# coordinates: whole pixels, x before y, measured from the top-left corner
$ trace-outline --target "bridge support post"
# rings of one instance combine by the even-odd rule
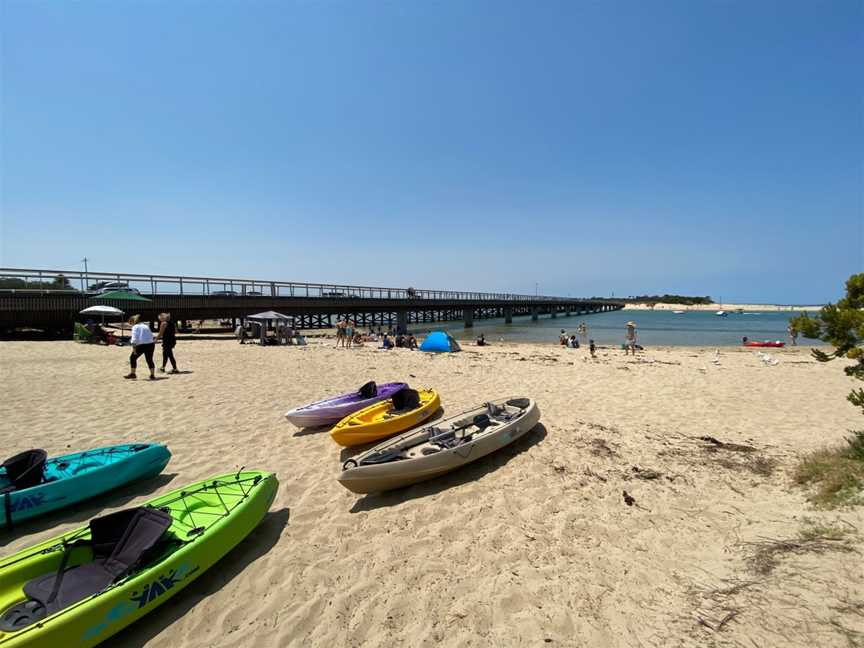
[[[397,314],[397,325],[396,330],[397,334],[403,334],[407,333],[407,329],[408,315],[407,311],[399,311]]]
[[[535,307],[531,307],[531,317],[532,321],[537,321],[539,316],[539,311],[538,307],[534,306]]]
[[[512,308],[508,307],[504,309],[504,316],[505,324],[512,324]]]
[[[465,328],[473,328],[473,307],[468,307],[463,309],[463,319]]]
[[[558,308],[557,305],[553,305],[552,307],[551,305],[551,318],[553,318],[553,319],[557,317],[557,312]]]

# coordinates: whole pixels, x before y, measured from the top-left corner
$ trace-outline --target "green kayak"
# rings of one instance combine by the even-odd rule
[[[279,482],[273,474],[259,471],[245,471],[206,479],[150,500],[144,505],[91,520],[89,525],[19,552],[0,561],[0,647],[94,646],[105,640],[165,602],[211,566],[250,533],[265,516],[275,496]]]

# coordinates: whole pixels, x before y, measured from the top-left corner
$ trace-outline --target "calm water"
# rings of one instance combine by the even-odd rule
[[[741,337],[746,336],[753,340],[781,340],[789,344],[786,329],[789,319],[798,313],[790,312],[775,312],[731,313],[726,317],[718,317],[712,312],[686,312],[677,316],[670,311],[615,311],[601,314],[551,318],[542,315],[535,323],[528,317],[514,318],[512,325],[505,325],[503,320],[475,320],[474,329],[464,329],[461,323],[449,322],[435,327],[447,329],[456,339],[472,339],[483,332],[490,341],[496,341],[501,337],[508,341],[545,342],[556,343],[561,329],[565,329],[569,335],[574,334],[579,323],[584,322],[588,328],[588,337],[593,338],[598,345],[619,345],[623,342],[626,321],[636,321],[640,345],[647,346],[736,346],[741,344]],[[815,343],[799,337],[799,346]]]

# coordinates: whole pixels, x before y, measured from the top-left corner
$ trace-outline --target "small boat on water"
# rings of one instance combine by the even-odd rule
[[[716,312],[715,315],[721,317],[725,317],[729,314],[726,311],[721,309]]]
[[[673,314],[683,314],[686,312],[682,310],[675,310],[674,309]]]
[[[391,490],[440,476],[487,455],[517,440],[536,426],[540,418],[540,411],[535,401],[528,398],[511,398],[493,401],[421,429],[408,432],[378,445],[368,451],[345,461],[342,472],[337,479],[348,490],[360,494]]]

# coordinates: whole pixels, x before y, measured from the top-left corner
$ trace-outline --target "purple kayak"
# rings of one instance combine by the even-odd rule
[[[373,381],[364,385],[358,391],[305,405],[288,411],[285,415],[288,420],[297,427],[315,427],[334,424],[347,416],[368,406],[387,399],[400,390],[407,387],[407,383],[386,383],[378,386]]]

